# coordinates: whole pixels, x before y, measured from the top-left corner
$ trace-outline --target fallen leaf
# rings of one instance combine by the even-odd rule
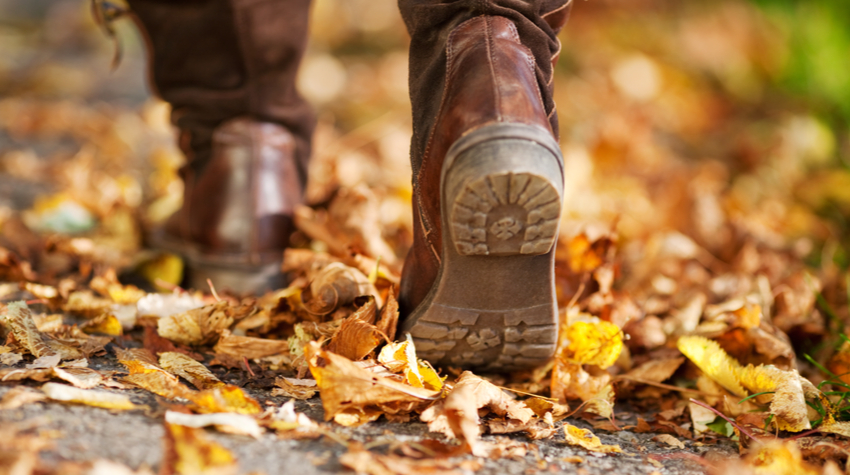
[[[238,471],[235,457],[228,450],[217,443],[210,440],[205,436],[203,430],[165,422],[165,437],[166,445],[160,475],[235,475]]]
[[[770,401],[770,413],[776,415],[774,421],[779,429],[797,432],[811,428],[811,424],[808,418],[808,413],[800,376],[796,370],[784,371],[768,366],[757,366],[750,365],[738,371],[738,378],[742,385],[754,393],[772,392],[772,395],[765,395]]]
[[[217,344],[215,345],[214,350],[217,354],[236,357],[240,358],[257,359],[283,353],[289,353],[289,344],[287,340],[275,340],[243,336],[232,335],[228,330],[223,330]]]
[[[436,475],[461,475],[470,471],[476,471],[482,466],[481,462],[476,460],[454,461],[445,458],[425,459],[415,459],[394,455],[382,455],[373,453],[359,446],[350,446],[349,451],[342,455],[339,460],[340,464],[356,472],[371,475],[419,475],[424,473]]]
[[[369,355],[381,342],[383,338],[377,328],[371,324],[359,319],[356,314],[344,319],[336,334],[331,339],[327,346],[327,351],[334,353],[354,361],[358,361]]]
[[[47,383],[40,388],[48,398],[55,401],[75,403],[108,409],[123,410],[127,410],[138,409],[139,407],[132,403],[128,397],[110,392],[87,389],[82,389],[56,383]]]
[[[282,396],[302,400],[310,399],[319,391],[315,380],[297,379],[282,377],[278,377],[275,381],[276,388],[272,389],[272,396]]]
[[[165,421],[170,424],[174,424],[187,427],[196,428],[201,428],[209,426],[215,426],[217,430],[227,433],[241,435],[247,435],[258,439],[262,435],[263,430],[254,418],[243,414],[222,413],[204,414],[197,415],[171,411],[166,411],[165,416]]]
[[[304,349],[310,370],[317,383],[325,412],[325,420],[331,420],[336,414],[348,409],[375,406],[392,413],[409,412],[437,398],[439,392],[414,387],[379,376],[358,366],[346,358],[321,349],[317,343],[311,341]]]
[[[600,439],[593,434],[590,430],[585,429],[581,429],[570,424],[564,424],[563,428],[565,435],[566,444],[580,446],[592,452],[609,453],[621,453],[622,451],[618,445],[605,445],[601,443]]]
[[[113,336],[118,336],[123,334],[123,328],[121,322],[112,313],[105,313],[100,316],[86,322],[80,326],[80,329],[87,333],[100,333]]]
[[[379,320],[376,325],[377,329],[385,335],[388,339],[388,341],[394,341],[396,336],[397,328],[399,317],[399,308],[394,289],[389,290],[387,301],[382,309]]]
[[[198,389],[202,390],[225,385],[204,365],[184,354],[173,352],[165,352],[160,354],[159,362],[162,369],[187,380]]]
[[[566,353],[567,357],[579,364],[590,364],[598,366],[603,370],[614,364],[623,348],[622,335],[620,328],[613,324],[605,321],[599,321],[594,323],[582,321],[577,321],[569,326],[565,332],[569,342]]]
[[[685,451],[686,447],[685,444],[678,439],[668,434],[659,434],[651,439],[661,444],[665,444]]]
[[[228,302],[223,300],[212,304],[164,317],[159,320],[157,325],[159,335],[174,342],[186,345],[200,345],[214,341],[222,331],[230,327],[234,320],[230,315]]]
[[[534,416],[534,412],[522,402],[513,400],[498,387],[466,370],[459,378],[446,398],[422,412],[420,419],[428,424],[430,431],[443,433],[449,437],[457,438],[467,445],[474,455],[485,455],[482,446],[478,443],[481,430],[479,424],[479,411],[485,408],[498,416],[516,420],[522,424],[528,423]]]
[[[8,410],[15,409],[22,406],[36,402],[44,401],[46,397],[44,393],[35,389],[24,386],[15,386],[5,393],[0,401],[0,410]]]
[[[410,337],[406,341],[391,343],[384,346],[378,356],[378,361],[391,371],[403,373],[408,384],[417,387],[438,391],[443,388],[443,380],[428,362],[420,359],[416,356],[415,345]]]
[[[741,365],[726,353],[715,341],[699,336],[684,336],[679,338],[677,345],[680,351],[699,367],[706,375],[736,396],[742,397],[747,395],[747,391],[742,387],[736,375]]]

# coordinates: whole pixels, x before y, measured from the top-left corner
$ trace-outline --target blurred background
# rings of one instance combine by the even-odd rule
[[[827,274],[842,275],[850,263],[850,4],[841,0],[718,0],[713,2],[662,0],[576,0],[571,20],[560,36],[564,48],[557,66],[556,100],[561,120],[561,142],[567,162],[567,199],[563,219],[564,236],[615,228],[626,256],[637,262],[654,234],[679,232],[723,262],[734,258],[746,241],[792,249],[796,256]],[[117,43],[94,23],[87,0],[0,0],[0,244],[29,260],[44,279],[61,274],[62,264],[42,255],[45,236],[70,236],[70,242],[56,237],[54,244],[76,246],[106,265],[127,269],[150,257],[141,252],[143,229],[159,222],[179,207],[181,185],[174,172],[183,160],[173,143],[167,105],[150,96],[147,88],[143,44],[129,19],[116,21]],[[407,35],[393,0],[314,0],[311,43],[299,77],[300,91],[317,107],[320,119],[307,199],[322,204],[343,190],[355,189],[376,206],[379,231],[400,257],[410,240],[409,106],[407,92]],[[111,62],[119,45],[123,56],[114,71]],[[301,244],[321,249],[324,244],[304,238]]]

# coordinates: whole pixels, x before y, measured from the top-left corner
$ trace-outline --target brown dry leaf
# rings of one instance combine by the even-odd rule
[[[337,414],[351,408],[377,407],[390,412],[408,412],[438,398],[439,392],[413,387],[375,374],[358,366],[348,359],[323,350],[316,342],[310,342],[305,348],[305,355],[320,392],[326,420],[330,420]]]
[[[618,445],[606,445],[602,444],[599,438],[595,436],[592,432],[586,429],[581,429],[570,424],[564,424],[565,441],[570,445],[580,446],[590,451],[604,453],[621,453],[622,451]]]
[[[35,389],[25,386],[15,386],[5,393],[0,401],[0,411],[15,409],[22,406],[36,402],[44,401],[46,397],[44,393]]]
[[[90,389],[99,386],[104,380],[104,376],[97,371],[89,368],[59,367],[53,367],[52,370],[54,376],[67,382],[78,388],[85,389]]]
[[[174,342],[187,345],[199,345],[209,343],[215,340],[223,330],[228,329],[234,320],[230,315],[228,302],[223,300],[209,305],[184,312],[161,318],[157,325],[159,335]]]
[[[18,424],[10,423],[4,423],[0,428],[0,469],[4,475],[31,475],[35,473],[39,464],[39,452],[52,446],[51,442],[46,436],[23,433],[28,429]]]
[[[399,308],[393,287],[391,288],[388,294],[387,301],[382,310],[378,321],[376,325],[377,329],[385,335],[388,339],[388,341],[394,341],[396,336],[397,328],[399,317]]]
[[[47,383],[40,388],[48,398],[55,401],[83,404],[96,407],[119,410],[129,410],[141,408],[131,402],[129,398],[126,396],[105,391],[99,391],[88,389],[82,389],[56,383]]]
[[[109,269],[105,274],[94,277],[89,283],[89,287],[102,295],[107,296],[115,303],[124,304],[134,304],[147,295],[147,293],[132,285],[124,285],[120,283],[114,269]]]
[[[282,377],[277,377],[275,381],[276,388],[272,389],[272,396],[282,396],[302,400],[310,399],[319,391],[315,380],[297,379]]]
[[[556,422],[565,418],[569,413],[570,409],[568,405],[560,404],[551,400],[540,397],[533,397],[522,401],[539,417],[544,418],[547,414],[551,414],[552,420]]]
[[[555,362],[552,375],[551,386],[551,393],[553,397],[558,399],[561,404],[569,400],[577,399],[588,401],[594,398],[610,384],[612,377],[608,372],[591,365],[586,369],[580,365],[557,358]]]
[[[213,350],[218,354],[241,358],[256,359],[276,355],[283,353],[289,354],[289,344],[287,340],[274,340],[259,338],[233,335],[227,330],[223,330],[220,338]]]
[[[660,434],[652,438],[653,441],[683,450],[687,448],[686,447],[683,442],[669,434]]]
[[[56,352],[47,345],[47,337],[38,330],[32,316],[32,314],[25,302],[21,301],[9,303],[6,308],[6,313],[4,319],[5,324],[16,341],[33,355],[38,358],[55,354]]]
[[[109,312],[113,304],[111,300],[95,296],[93,292],[87,290],[71,292],[62,308],[64,311],[90,318],[92,318]]]
[[[235,475],[238,471],[238,467],[235,457],[225,448],[207,438],[202,429],[196,429],[175,424],[165,423],[165,434],[166,446],[161,475]]]
[[[645,381],[661,383],[671,377],[684,361],[684,357],[672,357],[674,358],[653,359],[648,361],[626,373],[623,378],[624,380],[638,382]]]
[[[368,295],[374,297],[377,308],[382,306],[382,301],[374,286],[363,273],[356,269],[337,262],[333,262],[313,271],[308,275],[311,281],[309,289],[312,295],[310,301],[305,303],[310,312],[317,315],[323,315],[328,314],[341,307],[353,303],[358,296]]]
[[[592,413],[604,417],[609,420],[613,420],[613,412],[615,401],[615,392],[612,384],[607,384],[595,395],[585,401],[583,407],[585,412]]]
[[[756,398],[766,398],[770,400],[770,413],[776,415],[774,421],[779,429],[797,432],[811,428],[811,424],[808,418],[808,412],[800,376],[796,370],[783,371],[771,366],[756,366],[750,365],[738,371],[738,377],[741,384],[754,393],[773,392]]]
[[[352,444],[347,452],[340,457],[339,462],[344,466],[356,472],[371,475],[418,475],[422,474],[445,475],[461,475],[470,471],[475,471],[482,467],[481,461],[471,460],[454,461],[443,458],[414,459],[395,455],[382,455],[373,453],[358,445]]]
[[[24,358],[21,354],[14,352],[12,347],[4,346],[0,346],[0,365],[10,366],[14,366]]]
[[[184,354],[173,352],[165,352],[160,354],[160,366],[166,371],[187,380],[198,389],[202,390],[225,385],[225,383],[221,382],[206,366]]]
[[[170,399],[177,398],[191,399],[194,392],[180,382],[177,377],[164,370],[157,365],[153,356],[150,352],[144,349],[135,349],[131,350],[115,349],[118,359],[128,370],[130,374],[122,379],[124,381],[156,394]]]
[[[327,351],[334,353],[354,361],[358,361],[369,355],[381,342],[383,338],[378,330],[375,326],[360,319],[356,313],[343,321],[339,329],[327,345]],[[371,298],[370,301],[374,302]]]
[[[476,455],[486,455],[478,439],[481,430],[479,424],[479,411],[485,408],[499,416],[516,420],[522,424],[528,423],[534,416],[534,412],[522,402],[513,400],[498,387],[466,370],[459,378],[446,398],[422,412],[420,419],[428,424],[430,432],[439,432],[458,439],[469,446],[472,453]]]

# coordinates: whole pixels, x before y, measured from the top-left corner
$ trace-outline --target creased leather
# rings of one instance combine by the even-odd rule
[[[510,123],[531,125],[553,133],[536,75],[535,60],[529,49],[522,45],[515,25],[508,18],[491,16],[478,16],[458,25],[449,35],[446,48],[446,78],[440,106],[419,167],[414,178],[414,243],[405,263],[400,292],[400,301],[403,310],[409,312],[421,302],[431,287],[439,271],[442,236],[440,216],[440,178],[443,161],[447,152],[453,143],[466,134],[489,124]]]

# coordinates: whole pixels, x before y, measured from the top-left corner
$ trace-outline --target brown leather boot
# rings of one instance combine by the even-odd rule
[[[453,28],[446,43],[446,70],[444,91],[414,183],[414,245],[406,261],[402,279],[400,301],[413,312],[402,321],[402,331],[411,332],[420,355],[436,364],[488,370],[513,370],[544,364],[553,354],[557,338],[557,310],[554,281],[554,257],[563,191],[563,162],[538,83],[534,56],[521,42],[515,24],[505,17],[485,15],[474,17]]]
[[[187,259],[190,288],[205,288],[207,277],[220,289],[227,288],[239,292],[258,292],[282,285],[279,264],[293,228],[291,216],[305,186],[311,136],[315,121],[309,106],[295,91],[295,77],[306,44],[309,0],[129,0],[132,14],[147,43],[153,91],[172,105],[172,120],[180,132],[179,144],[189,163],[180,170],[185,186],[183,206],[154,237],[154,245],[182,254]]]
[[[295,157],[295,139],[291,133],[277,124],[257,122],[247,118],[236,118],[216,128],[212,138],[212,154],[203,171],[197,174],[190,166],[183,169],[184,197],[182,208],[168,219],[164,228],[153,239],[158,246],[184,256],[189,265],[188,283],[191,288],[205,288],[209,278],[218,289],[229,289],[241,293],[256,292],[285,286],[280,271],[282,253],[294,228],[292,217],[296,206],[301,202],[303,192]]]

